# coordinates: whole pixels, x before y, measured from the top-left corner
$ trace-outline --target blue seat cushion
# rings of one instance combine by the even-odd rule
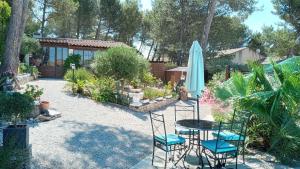
[[[202,141],[201,144],[203,147],[207,149],[216,154],[225,153],[227,153],[237,151],[237,147],[223,140],[219,140],[217,143],[217,140],[209,140],[205,141]],[[217,147],[216,149],[216,145],[218,143]]]
[[[237,141],[241,140],[239,141],[244,141],[245,137],[244,139],[244,136],[240,136],[239,134],[234,133],[230,131],[223,131],[219,133],[219,137],[224,140],[229,141]],[[218,136],[218,132],[213,132],[212,135],[216,137]]]
[[[185,143],[185,138],[182,137],[175,134],[167,134],[167,140],[166,138],[165,140],[165,135],[161,135],[155,136],[155,140],[161,143],[161,144],[165,144],[166,143],[166,139],[167,141],[167,145],[172,145],[181,144]]]
[[[184,128],[180,127],[176,127],[175,129],[178,134],[183,135],[188,135],[193,134],[194,131],[194,134],[199,134],[199,130],[191,130]]]

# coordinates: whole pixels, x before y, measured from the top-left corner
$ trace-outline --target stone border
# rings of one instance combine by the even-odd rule
[[[161,100],[163,101],[158,101],[154,103],[149,103],[139,107],[127,106],[122,105],[114,103],[105,103],[119,108],[130,110],[137,112],[143,112],[156,111],[167,107],[173,104],[179,100],[172,98],[171,99]]]
[[[27,73],[26,74],[18,75],[17,78],[18,82],[19,80],[19,85],[23,85],[31,81],[35,80],[35,79],[31,74]]]

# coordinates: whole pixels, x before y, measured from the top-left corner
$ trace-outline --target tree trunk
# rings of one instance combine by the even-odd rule
[[[45,31],[44,33],[46,18],[46,12],[48,0],[44,0],[43,5],[43,11],[41,25],[41,35],[44,39],[45,35]]]
[[[105,40],[109,39],[108,38],[108,35],[110,31],[111,28],[109,27],[107,31],[105,36]]]
[[[76,38],[79,39],[80,35],[81,24],[80,23],[81,20],[80,15],[80,11],[79,10],[81,9],[78,9],[77,13],[78,11],[77,16],[77,28],[76,33],[77,31],[76,36]]]
[[[144,42],[142,41],[141,40],[140,46],[138,50],[140,53]]]
[[[101,21],[102,21],[100,16],[99,20],[96,31],[95,39],[98,40],[100,39],[101,25]]]
[[[4,61],[1,67],[1,74],[5,72],[8,72],[16,76],[19,62],[19,55],[21,43],[21,40],[24,32],[25,26],[25,24],[27,17],[28,0],[19,0],[17,1],[11,1],[11,9],[12,7],[11,15],[9,23],[7,35],[6,37],[4,57]]]
[[[208,15],[206,19],[206,22],[204,26],[203,33],[201,41],[201,45],[204,52],[205,51],[208,43],[208,38],[211,26],[213,19],[215,13],[217,0],[210,0],[209,4]]]
[[[154,45],[154,39],[151,45],[150,49],[148,53],[147,60],[151,59],[150,58],[150,55]]]
[[[154,49],[154,53],[152,59],[152,61],[154,61],[157,50],[158,46],[158,45],[157,43]]]

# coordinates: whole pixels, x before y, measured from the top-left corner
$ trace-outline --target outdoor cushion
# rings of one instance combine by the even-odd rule
[[[175,130],[179,133],[177,134],[184,135],[188,135],[193,134],[194,131],[194,134],[199,134],[199,130],[191,130],[191,131],[188,129],[176,126]]]
[[[170,145],[181,144],[185,143],[185,139],[182,137],[175,134],[167,134],[167,145]],[[160,136],[155,136],[155,140],[163,144],[165,144],[165,135],[158,135]]]
[[[203,147],[207,149],[216,154],[220,153],[224,153],[236,151],[237,149],[237,147],[223,140],[219,140],[218,143],[217,150],[216,148],[217,140],[208,140],[206,141],[202,141],[201,144]]]
[[[221,133],[220,131],[219,137],[224,140],[229,141],[238,141],[240,138],[240,141],[244,141],[244,136],[239,137],[241,136],[237,134],[229,131],[222,131]],[[218,136],[218,132],[213,132],[212,135],[216,137]]]

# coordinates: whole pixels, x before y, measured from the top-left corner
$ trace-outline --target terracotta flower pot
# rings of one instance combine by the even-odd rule
[[[47,101],[42,101],[40,104],[40,109],[43,110],[48,110],[49,108],[49,102]]]

